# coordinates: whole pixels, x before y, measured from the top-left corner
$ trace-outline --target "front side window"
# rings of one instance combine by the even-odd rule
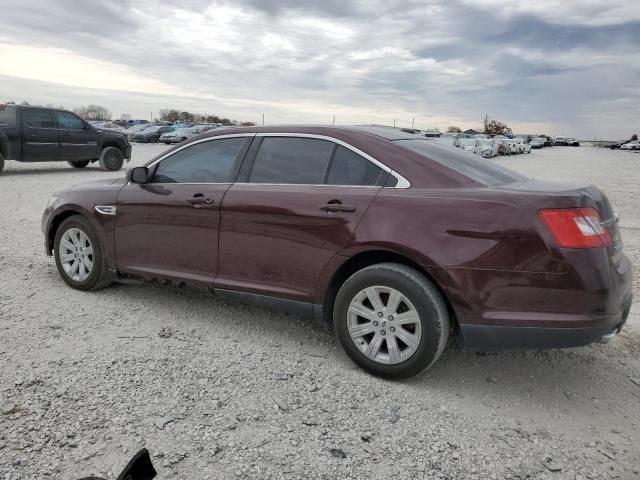
[[[42,109],[25,109],[21,111],[22,124],[32,128],[54,128],[53,119],[50,111]]]
[[[389,174],[377,166],[370,161],[350,150],[341,146],[338,146],[334,155],[329,172],[326,183],[332,185],[372,186],[383,184]]]
[[[334,148],[334,143],[325,140],[306,138],[282,137],[265,137],[258,151],[247,182],[254,183],[297,184],[323,184],[325,173]]]
[[[55,113],[58,125],[58,128],[66,130],[85,130],[85,122],[81,119],[75,115],[69,112],[57,111]]]
[[[206,141],[194,144],[177,152],[159,163],[152,179],[151,183],[226,183],[231,181],[230,176],[235,162],[247,141],[246,137],[238,137]]]

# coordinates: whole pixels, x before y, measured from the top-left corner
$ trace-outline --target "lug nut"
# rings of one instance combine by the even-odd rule
[[[373,324],[376,328],[378,326],[378,322],[376,321],[374,321]]]
[[[378,312],[378,317],[382,318],[383,317],[383,313],[382,312]]]
[[[390,331],[393,332],[395,332],[395,328],[394,327],[390,327]]]
[[[394,317],[391,315],[389,315],[388,318],[389,321],[393,321]]]
[[[380,333],[383,337],[386,333],[385,330],[381,330]]]

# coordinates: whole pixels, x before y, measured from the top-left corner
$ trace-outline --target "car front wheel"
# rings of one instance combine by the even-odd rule
[[[108,286],[111,282],[108,275],[108,267],[101,243],[94,229],[88,220],[78,215],[65,219],[56,232],[54,243],[54,256],[59,273],[67,284],[76,289],[86,291],[99,289]]]
[[[372,374],[389,379],[398,379],[411,377],[430,367],[440,356],[447,342],[449,334],[449,316],[445,301],[435,285],[421,273],[404,265],[392,263],[382,263],[362,269],[346,280],[336,296],[333,315],[334,325],[339,342],[349,357],[362,368]]]

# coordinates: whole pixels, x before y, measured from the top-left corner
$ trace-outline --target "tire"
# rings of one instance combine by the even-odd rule
[[[90,160],[83,160],[79,161],[69,161],[67,162],[71,167],[76,168],[85,168],[90,162]]]
[[[333,313],[334,326],[338,340],[349,357],[360,367],[371,374],[388,379],[400,379],[414,376],[427,369],[438,359],[445,347],[449,336],[449,314],[445,301],[436,286],[420,272],[404,265],[392,263],[381,263],[360,270],[346,280],[336,296]],[[393,295],[399,293],[402,298],[390,316],[386,310]],[[415,320],[411,323],[399,324],[395,315],[404,317],[406,323],[409,316]],[[352,338],[350,331],[354,332],[354,327],[361,327],[360,332],[365,334]],[[359,312],[367,311],[367,317],[353,313],[352,306],[359,306]],[[379,301],[379,309],[373,309],[372,297]],[[368,349],[375,350],[378,345],[377,353],[373,356],[366,353]],[[398,349],[390,348],[391,339]],[[409,344],[415,341],[414,347]]]
[[[124,162],[124,156],[118,148],[114,147],[105,147],[101,152],[99,159],[99,163],[102,170],[107,171],[116,171],[120,170]]]
[[[109,278],[108,266],[103,247],[93,227],[87,219],[79,215],[75,215],[63,221],[56,232],[54,242],[54,249],[53,253],[58,271],[65,282],[74,289],[85,291],[96,290],[109,286],[112,282]],[[80,255],[65,263],[64,255],[75,255]],[[87,262],[81,260],[84,253],[84,258],[90,262],[91,268],[87,267]],[[81,250],[75,251],[70,248],[80,246]],[[91,248],[91,253],[86,249],[87,245]],[[76,262],[79,267],[75,269]],[[86,277],[81,276],[86,273]]]
[[[152,143],[157,143],[159,142],[159,138],[155,136],[152,136],[149,141]]]
[[[0,152],[0,172],[1,174],[4,169],[5,163],[4,157]]]

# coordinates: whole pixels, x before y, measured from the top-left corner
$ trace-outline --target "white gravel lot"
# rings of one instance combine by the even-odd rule
[[[482,355],[463,353],[452,343],[432,370],[410,381],[391,382],[373,378],[356,368],[336,346],[333,334],[299,318],[174,290],[140,285],[118,285],[92,294],[72,290],[60,279],[52,259],[43,254],[40,216],[48,199],[57,189],[110,175],[93,166],[77,171],[63,163],[25,164],[10,162],[0,178],[0,417],[0,479],[75,479],[92,474],[113,478],[136,451],[143,446],[151,451],[160,479],[275,478],[335,478],[564,479],[640,478],[640,305],[635,304],[626,330],[609,344],[568,350]],[[620,216],[625,249],[636,266],[640,264],[640,155],[608,149],[557,147],[497,161],[529,175],[546,180],[593,182],[606,192]],[[135,145],[132,165],[140,165],[165,146]],[[640,299],[640,277],[635,271],[635,298]]]

